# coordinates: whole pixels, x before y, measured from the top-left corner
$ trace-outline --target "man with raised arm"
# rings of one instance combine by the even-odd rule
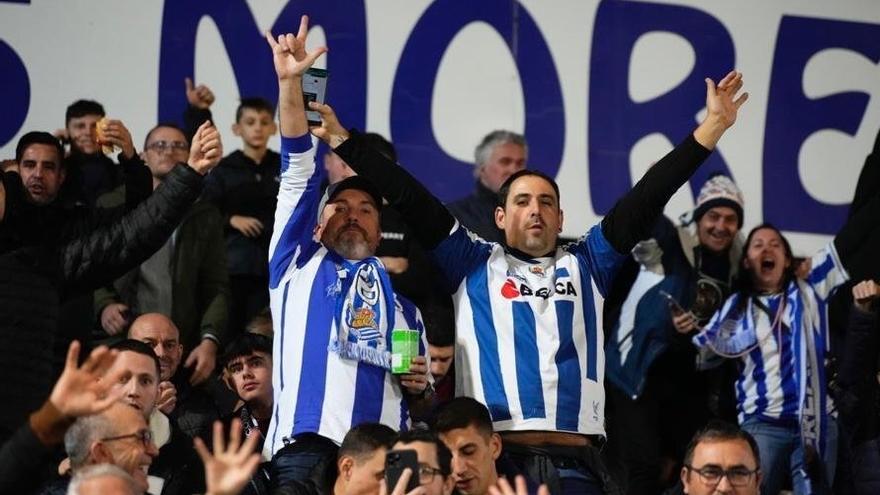
[[[279,114],[281,134],[281,181],[269,254],[270,300],[274,324],[273,363],[274,409],[263,452],[273,456],[274,481],[279,484],[323,477],[323,471],[335,463],[337,447],[352,427],[365,422],[379,422],[397,429],[407,429],[408,418],[407,396],[421,396],[428,384],[423,325],[415,305],[395,295],[383,264],[373,256],[380,239],[379,216],[381,197],[374,185],[360,176],[340,181],[327,199],[327,218],[320,233],[320,242],[313,239],[319,216],[320,189],[324,168],[315,166],[315,144],[309,134],[301,87],[303,74],[326,49],[304,50],[309,20],[303,16],[298,35],[285,34],[275,39],[267,33],[279,84]],[[394,376],[391,372],[390,346],[392,329],[418,329],[420,353],[410,363],[410,373]]]
[[[655,165],[611,211],[580,240],[558,249],[555,244],[563,223],[558,187],[552,178],[527,169],[511,175],[500,188],[495,223],[505,232],[505,244],[482,242],[461,227],[437,199],[405,171],[365,144],[360,133],[345,131],[328,106],[312,103],[310,107],[322,113],[323,125],[312,130],[360,175],[380,186],[381,194],[404,216],[425,248],[433,251],[455,301],[457,337],[457,395],[470,395],[488,406],[496,431],[502,434],[508,454],[526,472],[538,474],[536,481],[548,484],[554,493],[596,493],[612,491],[612,483],[600,461],[597,447],[604,438],[604,369],[603,338],[594,296],[605,295],[618,268],[637,241],[648,237],[666,202],[708,156],[724,132],[735,122],[738,110],[748,96],[735,97],[742,85],[742,75],[731,71],[717,86],[707,78],[707,116],[694,132]]]

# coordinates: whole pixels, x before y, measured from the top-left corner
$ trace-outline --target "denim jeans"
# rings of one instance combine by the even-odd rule
[[[778,425],[756,418],[748,418],[742,425],[742,429],[750,433],[755,439],[758,445],[763,476],[761,493],[779,493],[786,478],[790,475],[795,495],[810,493],[809,481],[805,476],[806,469],[800,425]],[[833,479],[836,463],[837,441],[837,424],[833,418],[828,418],[825,454],[823,462],[829,486]]]
[[[311,482],[322,491],[329,480],[335,478],[335,463],[338,447],[330,440],[316,434],[304,434],[298,436],[295,441],[277,452],[272,459],[272,484],[274,488],[293,482]]]

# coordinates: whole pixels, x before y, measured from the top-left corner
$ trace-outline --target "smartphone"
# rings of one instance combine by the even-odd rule
[[[411,468],[412,474],[404,493],[407,493],[420,486],[419,477],[419,467],[417,454],[415,450],[409,449],[402,450],[392,450],[387,452],[385,466],[385,477],[387,488],[389,493],[393,491],[402,475],[405,468]]]
[[[309,102],[315,101],[323,104],[325,100],[327,80],[329,73],[326,69],[309,68],[305,73],[302,80],[302,89],[307,118],[309,126],[321,126],[321,120],[320,115],[317,111],[309,110]]]
[[[670,310],[674,316],[680,316],[686,312],[674,297],[667,292],[660,289],[659,294],[665,298],[670,309]]]

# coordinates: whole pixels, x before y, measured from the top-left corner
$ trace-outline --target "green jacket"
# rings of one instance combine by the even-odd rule
[[[180,331],[181,340],[187,353],[200,343],[207,335],[215,337],[221,347],[227,335],[229,285],[224,238],[223,221],[220,212],[209,202],[197,201],[175,231],[175,240],[171,257],[173,304],[171,318]],[[114,303],[124,303],[136,310],[134,306],[139,269],[134,269],[110,285],[95,291],[95,309],[99,329],[101,312],[108,305]],[[113,208],[125,202],[125,188],[121,187],[100,197],[95,205],[99,208]]]

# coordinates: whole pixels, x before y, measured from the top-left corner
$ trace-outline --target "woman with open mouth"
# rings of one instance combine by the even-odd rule
[[[880,212],[880,195],[875,194],[871,201],[852,216],[836,238],[801,266],[796,262],[789,243],[777,228],[769,224],[760,225],[749,233],[741,259],[741,271],[734,283],[734,292],[706,326],[693,337],[693,342],[700,350],[700,366],[707,369],[722,358],[738,359],[739,375],[735,384],[739,422],[758,442],[760,454],[760,471],[763,476],[761,493],[779,493],[786,478],[790,476],[795,494],[812,493],[811,487],[830,486],[835,470],[838,433],[832,398],[828,396],[825,360],[829,345],[828,302],[833,292],[851,277],[847,269],[860,265],[854,261],[863,257],[863,241],[880,223],[871,220]]]

